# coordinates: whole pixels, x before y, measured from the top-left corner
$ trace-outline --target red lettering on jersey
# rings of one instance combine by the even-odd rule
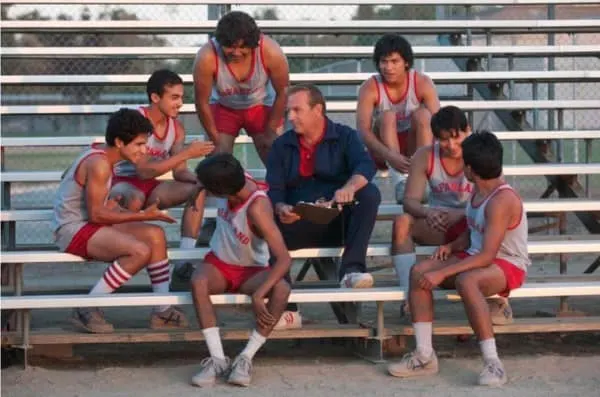
[[[250,238],[237,228],[232,222],[233,217],[233,213],[222,208],[217,209],[217,215],[231,226],[233,230],[236,237],[241,244],[246,245],[250,244]]]
[[[224,90],[218,90],[219,95],[222,96],[243,95],[249,95],[261,89],[262,87],[249,88],[236,86],[238,87],[234,87],[228,88]]]
[[[147,152],[151,157],[164,159],[168,158],[169,154],[166,150],[162,149],[158,149],[150,147],[147,147]]]
[[[472,193],[472,185],[467,183],[463,184],[455,182],[447,183],[449,182],[440,182],[440,183],[432,187],[432,192],[437,193],[446,193],[450,192],[461,193]]]

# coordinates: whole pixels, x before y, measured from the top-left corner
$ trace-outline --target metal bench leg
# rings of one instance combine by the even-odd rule
[[[386,362],[384,355],[384,344],[386,339],[388,339],[386,332],[384,321],[384,301],[376,301],[377,309],[376,327],[371,329],[372,336],[362,341],[363,343],[358,345],[357,350],[355,354],[368,361],[377,364]]]
[[[306,275],[310,269],[311,265],[311,260],[309,259],[305,261],[295,280],[296,282],[303,281]]]
[[[325,280],[329,281],[334,280],[338,281],[338,271],[336,262],[331,258],[320,258],[311,260],[314,269],[320,280]],[[337,303],[329,303],[337,319],[340,324],[357,323],[358,321],[358,315],[354,304],[350,303]]]

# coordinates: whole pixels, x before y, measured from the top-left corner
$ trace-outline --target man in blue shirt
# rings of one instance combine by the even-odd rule
[[[373,278],[366,270],[366,252],[375,221],[381,198],[378,188],[370,182],[376,172],[374,164],[355,130],[347,126],[333,122],[327,117],[324,97],[317,87],[310,85],[297,85],[288,90],[287,116],[293,128],[275,140],[269,153],[266,180],[269,185],[269,196],[273,204],[277,221],[289,250],[314,247],[344,246],[339,276],[341,287],[354,288],[370,288],[373,284]],[[314,202],[321,199],[344,205],[341,214],[330,223],[325,225],[310,223],[292,210],[299,201]],[[289,305],[288,310],[297,314],[293,315],[286,313],[276,328],[298,328],[301,323],[296,307]]]

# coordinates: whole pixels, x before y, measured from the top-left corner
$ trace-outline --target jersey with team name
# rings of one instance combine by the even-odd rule
[[[216,73],[210,102],[219,104],[232,109],[247,109],[257,105],[261,105],[272,106],[275,98],[275,92],[265,65],[262,52],[263,46],[263,37],[261,37],[258,47],[252,50],[252,60],[250,72],[243,80],[238,80],[231,71],[229,65],[226,61],[221,47],[214,37],[210,42],[216,55],[217,61]]]
[[[441,154],[439,143],[437,142],[433,144],[427,175],[430,188],[429,201],[429,205],[433,207],[454,208],[465,208],[468,201],[473,191],[473,184],[467,180],[462,169],[457,173],[453,175],[446,171]]]

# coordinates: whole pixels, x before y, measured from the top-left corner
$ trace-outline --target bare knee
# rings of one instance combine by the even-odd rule
[[[254,144],[256,148],[256,149],[259,153],[263,152],[267,153],[270,148],[273,142],[276,137],[276,135],[272,133],[264,133],[260,135],[253,138]]]
[[[465,272],[460,274],[456,277],[455,286],[457,291],[461,297],[479,289],[479,284],[478,286],[479,281],[478,277],[471,272]]]
[[[291,292],[291,288],[289,284],[283,279],[282,279],[272,288],[271,293],[271,299],[277,300],[279,301],[286,300],[288,299]]]
[[[139,262],[140,265],[144,265],[149,263],[151,256],[151,249],[149,245],[141,241],[137,241],[129,246],[129,255],[136,259],[136,262]]]
[[[423,128],[430,129],[432,113],[428,109],[424,107],[420,107],[420,108],[416,110],[412,113],[411,120],[411,124],[414,123],[418,130]]]
[[[411,285],[417,285],[416,283],[421,276],[426,273],[432,270],[434,263],[432,260],[424,260],[416,263],[411,269]]]
[[[152,247],[161,248],[166,247],[166,239],[164,231],[160,226],[152,225],[147,225],[146,235],[147,237],[147,241]]]
[[[202,274],[193,274],[191,281],[191,287],[193,295],[209,295],[209,287],[208,278]]]

